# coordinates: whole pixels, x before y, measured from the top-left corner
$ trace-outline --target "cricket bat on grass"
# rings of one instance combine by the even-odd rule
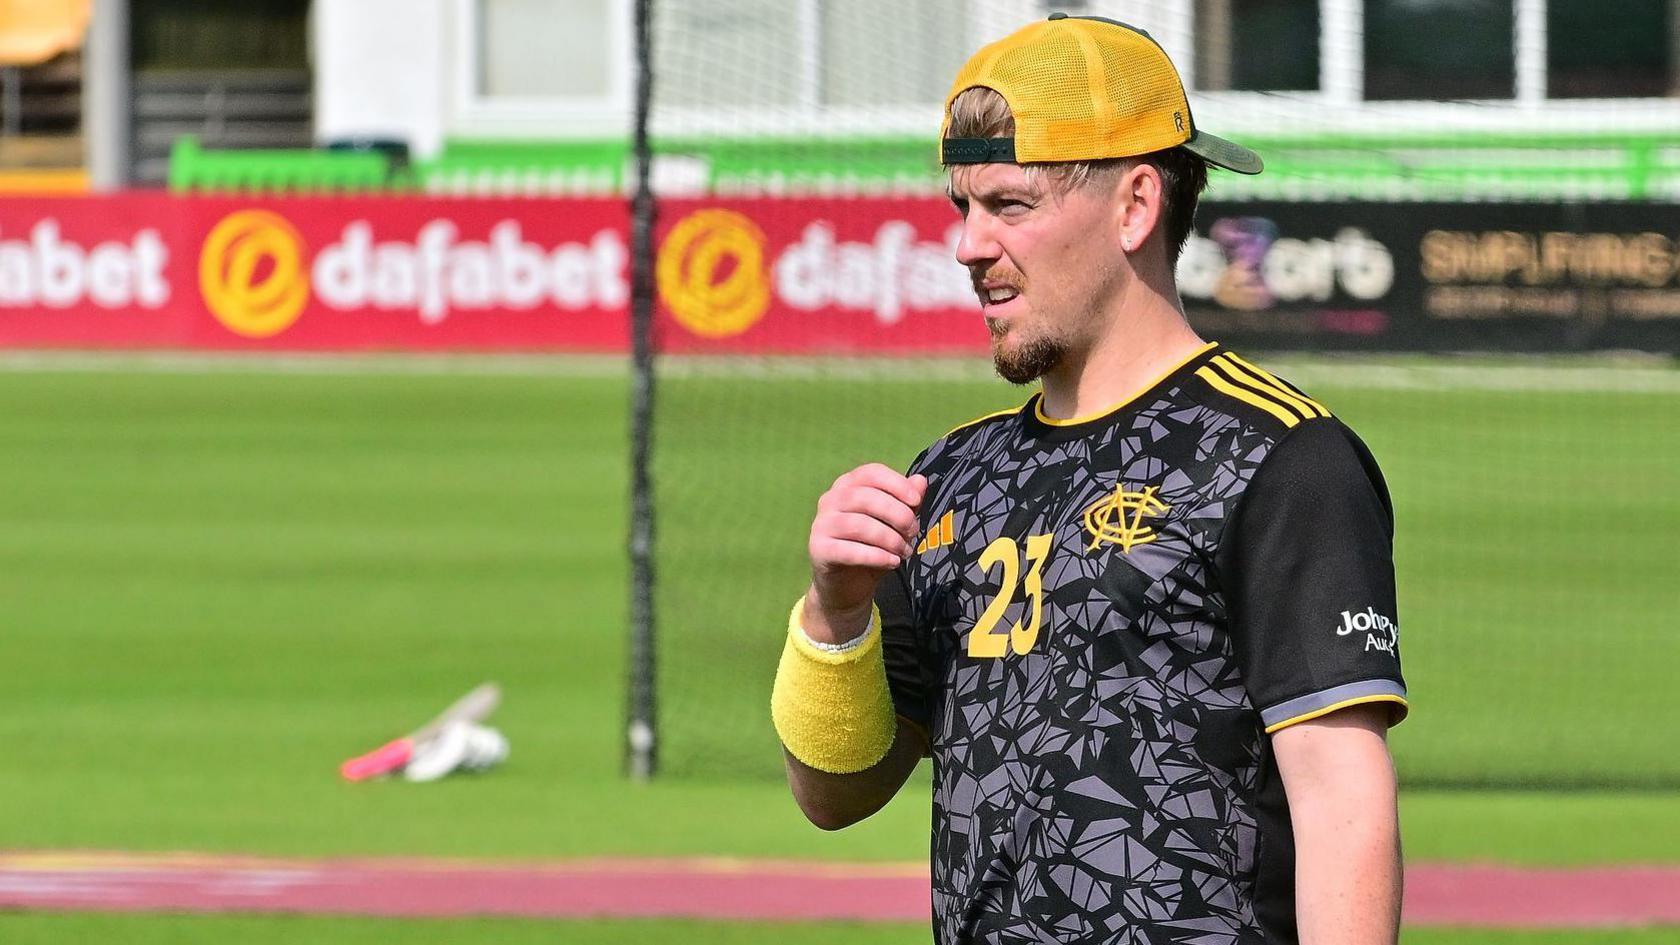
[[[501,697],[499,686],[494,683],[485,683],[473,689],[423,726],[404,736],[387,743],[367,753],[347,760],[340,767],[340,774],[348,781],[361,781],[389,774],[399,770],[408,763],[416,746],[456,722],[479,722],[488,717],[499,704]]]

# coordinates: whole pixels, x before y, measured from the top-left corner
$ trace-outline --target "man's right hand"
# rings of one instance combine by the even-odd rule
[[[917,512],[928,486],[925,476],[905,476],[883,464],[867,464],[841,475],[819,500],[808,546],[814,579],[805,599],[802,627],[814,641],[840,644],[863,634],[867,628],[876,585],[885,574],[912,556],[919,531]]]

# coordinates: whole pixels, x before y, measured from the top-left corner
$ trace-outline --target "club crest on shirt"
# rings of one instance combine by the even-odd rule
[[[1172,508],[1157,497],[1158,487],[1151,486],[1137,492],[1127,491],[1123,482],[1117,485],[1113,493],[1088,507],[1083,514],[1084,527],[1092,537],[1087,550],[1095,550],[1103,543],[1118,544],[1123,553],[1128,553],[1133,547],[1154,541],[1159,535],[1145,519],[1157,518]]]

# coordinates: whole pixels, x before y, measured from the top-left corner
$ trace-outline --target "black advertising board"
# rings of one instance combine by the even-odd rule
[[[1646,204],[1340,203],[1204,202],[1179,264],[1179,288],[1190,320],[1205,336],[1257,348],[1413,351],[1560,351],[1615,348],[1680,353],[1680,206]]]

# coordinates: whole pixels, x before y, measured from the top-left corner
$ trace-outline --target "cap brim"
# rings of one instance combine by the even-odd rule
[[[1250,175],[1259,174],[1263,169],[1263,161],[1256,152],[1228,140],[1197,129],[1182,147],[1217,166],[1240,173]]]

